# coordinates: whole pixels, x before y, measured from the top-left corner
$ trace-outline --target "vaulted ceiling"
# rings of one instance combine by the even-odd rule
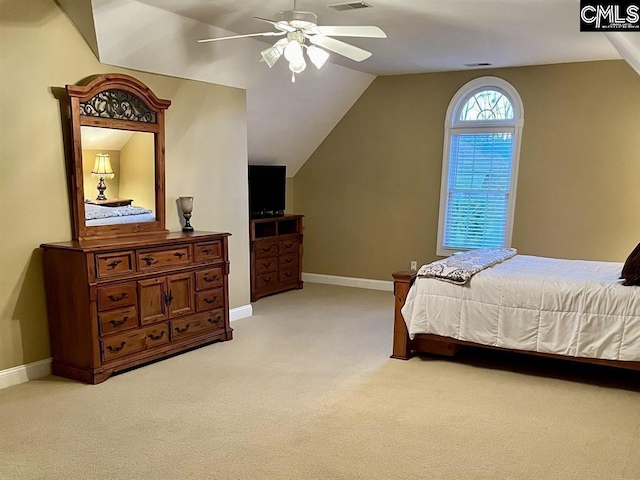
[[[387,75],[464,69],[466,63],[488,62],[497,67],[557,63],[620,58],[603,34],[588,35],[579,33],[579,1],[563,0],[366,0],[373,8],[338,11],[327,6],[348,1],[324,0],[297,0],[297,9],[317,13],[321,25],[377,25],[388,34],[388,40],[360,39],[349,41],[374,53],[373,57],[359,64],[333,54],[332,62],[374,75]],[[293,8],[294,0],[139,0],[145,3],[238,33],[268,32],[269,25],[256,21],[253,17],[273,18],[276,12]],[[266,43],[275,43],[271,38],[265,38]]]
[[[293,9],[294,2],[288,0],[58,0],[102,63],[247,89],[249,163],[286,164],[292,177],[374,79],[376,75],[415,73],[464,69],[467,63],[486,62],[498,67],[626,58],[633,67],[640,70],[640,42],[637,33],[608,35],[578,32],[579,0],[366,0],[373,7],[339,12],[329,7],[335,0],[297,0],[297,9],[316,12],[322,25],[377,25],[387,32],[388,39],[342,39],[373,52],[372,57],[359,64],[332,53],[329,63],[319,71],[310,66],[292,85],[287,65],[282,62],[271,69],[259,61],[261,52],[274,38],[233,40],[199,45],[196,39],[230,35],[271,31],[270,25],[254,20],[254,16],[272,18],[277,11]]]

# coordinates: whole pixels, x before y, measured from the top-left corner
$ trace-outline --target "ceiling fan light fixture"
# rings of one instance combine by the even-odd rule
[[[261,52],[262,57],[271,69],[282,55],[281,50],[275,46],[266,49]]]
[[[286,38],[283,38],[279,40],[273,46],[279,50],[281,54],[283,54],[285,49],[289,42],[290,41]]]
[[[284,53],[285,58],[290,62],[295,63],[300,63],[300,61],[304,61],[302,45],[296,40],[291,40],[285,48]]]
[[[328,59],[330,54],[324,50],[313,45],[312,45],[307,48],[307,54],[312,63],[319,69],[325,64]]]
[[[300,61],[292,62],[289,63],[289,67],[292,72],[297,74],[303,72],[306,68],[307,65],[303,57]]]

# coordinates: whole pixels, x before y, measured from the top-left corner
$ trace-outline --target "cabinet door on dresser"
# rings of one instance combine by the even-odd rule
[[[138,280],[139,312],[141,325],[151,324],[168,319],[167,300],[167,294],[166,281],[165,277],[159,277],[146,280]]]
[[[168,290],[167,297],[170,318],[187,315],[191,314],[195,312],[194,303],[194,273],[179,274],[171,275],[167,277],[167,286]]]
[[[194,293],[195,289],[194,274],[190,272],[165,276],[147,280],[138,281],[138,285],[140,304],[140,320],[142,325],[154,323],[168,319],[188,315],[195,313]]]

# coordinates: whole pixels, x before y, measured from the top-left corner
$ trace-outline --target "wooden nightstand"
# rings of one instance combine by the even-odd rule
[[[133,200],[131,199],[111,198],[113,199],[101,200],[92,200],[85,203],[87,203],[101,206],[112,207],[126,206],[130,206]]]

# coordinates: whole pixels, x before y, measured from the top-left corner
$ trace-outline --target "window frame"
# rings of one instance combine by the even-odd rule
[[[463,133],[513,133],[512,162],[504,247],[510,247],[512,243],[512,238],[515,208],[522,131],[524,124],[524,107],[520,96],[513,85],[501,78],[492,76],[485,76],[474,79],[462,86],[453,97],[448,106],[445,121],[445,126],[438,227],[436,255],[441,256],[449,256],[458,251],[471,250],[467,248],[460,248],[452,249],[444,247],[444,242],[449,192],[449,178],[451,143],[454,134]],[[485,120],[467,121],[459,120],[459,112],[470,98],[484,90],[495,90],[505,95],[511,103],[513,110],[513,119],[505,120]]]

